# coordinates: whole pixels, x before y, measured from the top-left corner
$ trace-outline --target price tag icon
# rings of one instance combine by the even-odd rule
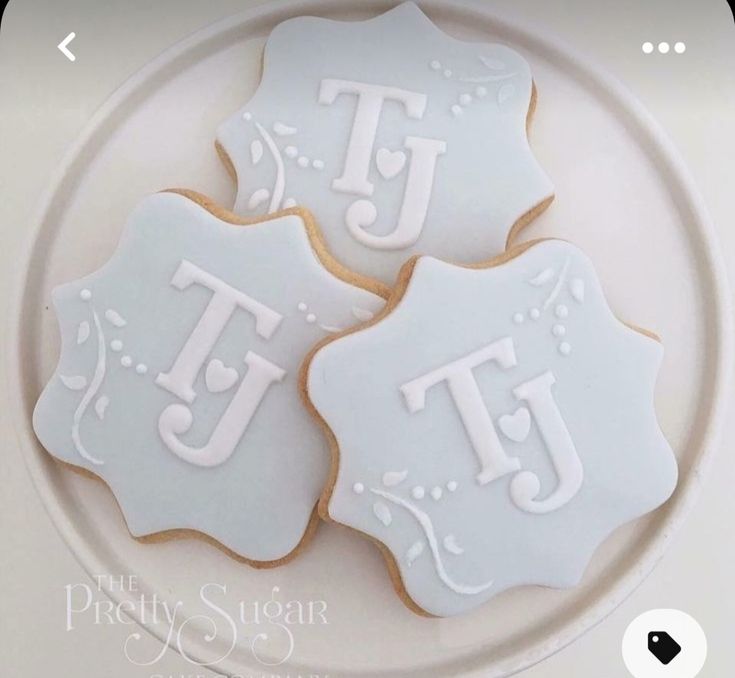
[[[679,610],[673,609],[654,609],[641,614],[631,622],[625,632],[622,642],[622,655],[625,666],[633,678],[696,678],[704,668],[707,656],[707,639],[701,626],[693,617]]]
[[[648,649],[650,653],[664,665],[668,665],[682,650],[681,646],[665,631],[653,631],[648,633]]]

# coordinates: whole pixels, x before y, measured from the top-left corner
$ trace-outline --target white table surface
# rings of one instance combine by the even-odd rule
[[[36,204],[66,150],[97,107],[126,78],[167,47],[196,29],[244,9],[260,0],[10,0],[0,30],[0,310],[6,319],[14,282],[13,256],[24,241]],[[735,277],[735,208],[731,191],[735,153],[735,22],[724,0],[577,0],[491,0],[497,10],[547,28],[593,58],[632,89],[670,134],[691,170],[714,219],[731,279]],[[121,650],[130,626],[98,626],[88,617],[72,632],[65,631],[65,584],[90,581],[56,532],[44,510],[26,470],[4,404],[13,394],[7,392],[4,359],[0,364],[0,478],[0,525],[6,538],[0,553],[0,663],[3,675],[33,678],[44,676],[103,676],[107,678],[210,677],[215,673],[193,667],[171,652],[153,668],[132,667]],[[650,608],[676,607],[698,618],[709,638],[709,659],[700,676],[722,678],[735,667],[735,574],[735,530],[732,519],[735,478],[731,441],[735,438],[735,412],[732,408],[720,449],[700,501],[659,566],[631,598],[599,626],[565,650],[522,674],[523,678],[627,677],[620,653],[620,640],[628,622]],[[644,55],[639,47],[645,40],[687,43],[686,55]],[[55,47],[72,30],[78,35],[70,47],[79,57],[72,65]]]

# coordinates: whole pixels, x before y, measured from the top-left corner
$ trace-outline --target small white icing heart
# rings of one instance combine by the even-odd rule
[[[405,165],[406,161],[406,154],[402,151],[391,151],[386,148],[380,148],[376,154],[376,165],[381,175],[386,179],[392,179],[401,172]]]
[[[205,384],[210,393],[219,393],[227,390],[235,384],[239,377],[238,371],[234,368],[228,367],[219,359],[212,359],[207,366],[205,374]]]
[[[520,407],[514,414],[501,416],[498,421],[501,431],[511,440],[515,442],[522,442],[527,438],[530,431],[531,420],[529,411],[524,407]]]

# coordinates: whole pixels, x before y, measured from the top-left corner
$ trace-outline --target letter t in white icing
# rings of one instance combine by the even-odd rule
[[[179,290],[184,290],[194,283],[202,285],[213,291],[212,298],[195,328],[187,340],[169,372],[159,374],[156,379],[156,383],[188,403],[192,403],[196,396],[193,385],[196,378],[234,312],[239,307],[254,315],[256,323],[255,328],[258,335],[266,339],[270,338],[282,320],[282,316],[271,309],[196,266],[187,260],[183,260],[170,283]]]
[[[331,105],[340,94],[352,94],[357,96],[357,103],[344,166],[343,174],[332,182],[332,187],[338,191],[366,196],[372,196],[375,186],[369,181],[368,176],[376,134],[383,105],[386,100],[398,101],[404,105],[408,117],[417,120],[422,118],[427,104],[427,95],[394,87],[381,86],[346,80],[325,79],[320,82],[319,103],[325,105]]]
[[[504,369],[509,369],[517,364],[513,341],[510,336],[496,341],[481,349],[430,372],[401,386],[401,389],[411,414],[421,410],[425,407],[425,396],[427,390],[443,381],[447,382],[449,390],[481,466],[477,479],[480,484],[486,484],[502,476],[520,469],[519,460],[508,457],[501,443],[492,420],[485,405],[473,372],[474,368],[493,360]]]

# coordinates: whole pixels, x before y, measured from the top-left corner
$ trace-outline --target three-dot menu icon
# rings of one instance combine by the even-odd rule
[[[661,54],[667,54],[671,52],[672,46],[669,42],[664,41],[660,42],[656,45],[649,41],[643,43],[641,48],[644,54],[652,54],[656,50]],[[673,44],[673,50],[677,54],[685,54],[687,47],[685,43],[678,41]]]

